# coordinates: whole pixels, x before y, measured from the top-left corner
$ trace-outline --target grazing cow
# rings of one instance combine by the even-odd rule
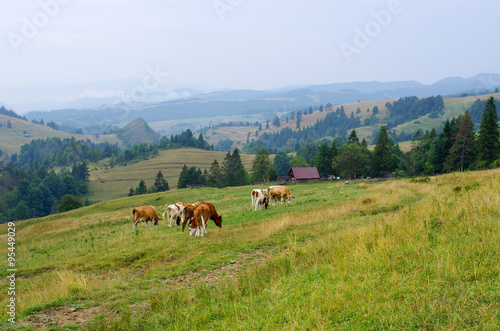
[[[268,192],[269,202],[270,200],[274,206],[277,199],[281,199],[281,204],[284,204],[285,199],[289,201],[287,202],[290,203],[291,199],[295,198],[295,197],[291,195],[289,190],[288,187],[284,186],[270,186],[268,189],[269,194]]]
[[[263,204],[265,210],[268,206],[268,189],[253,189],[251,195],[252,203],[252,207],[253,211],[261,210]]]
[[[204,203],[200,203],[189,205],[184,209],[184,217],[182,231],[184,231],[185,225],[188,224],[188,225],[193,221],[194,215],[195,212],[198,207],[202,205],[206,205],[208,207],[209,211],[209,216],[207,220],[205,222],[205,234],[206,232],[206,225],[210,219],[213,220],[218,227],[222,227],[222,218],[217,212],[213,204],[208,202],[202,202]]]
[[[157,215],[155,208],[152,206],[141,206],[133,209],[132,214],[132,216],[134,220],[133,229],[135,230],[139,222],[146,222],[146,226],[148,225],[147,221],[151,221],[154,225],[159,225],[159,221],[162,219]]]
[[[195,209],[200,205],[201,205],[201,203],[197,203],[195,204],[191,204],[186,206],[183,211],[182,222],[182,231],[184,231],[186,224],[187,224],[191,223],[192,219],[193,218]]]
[[[189,222],[190,237],[196,236],[197,237],[201,236],[202,237],[207,233],[206,229],[206,225],[210,217],[210,209],[208,205],[201,203],[195,210],[191,219],[190,224]]]
[[[181,215],[183,213],[184,209],[187,205],[187,204],[181,202],[177,202],[179,203],[172,204],[168,206],[162,216],[165,218],[165,214],[167,215],[168,221],[168,227],[172,227],[172,222],[175,218],[176,222],[176,225],[180,225]]]

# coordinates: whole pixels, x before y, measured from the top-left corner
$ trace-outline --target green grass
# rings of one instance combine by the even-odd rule
[[[77,323],[91,330],[170,330],[323,329],[359,330],[402,329],[498,329],[500,325],[500,250],[500,170],[432,176],[429,181],[412,182],[408,180],[347,184],[330,182],[294,185],[289,188],[296,198],[291,205],[278,205],[260,212],[252,212],[249,197],[252,187],[216,189],[176,190],[165,193],[113,200],[63,214],[16,223],[17,281],[19,329],[75,325],[64,319],[71,307],[75,316],[86,314],[89,324]],[[128,217],[133,206],[150,203],[159,209],[175,201],[194,202],[204,200],[213,202],[224,219],[220,229],[209,223],[207,237],[191,238],[177,227],[167,228],[164,221],[159,227],[145,227],[141,223],[135,232]],[[0,271],[0,286],[7,288],[5,269]],[[6,242],[6,225],[0,227],[1,242]],[[51,325],[40,322],[48,314],[55,318]],[[4,290],[0,299],[4,305],[8,297]],[[455,190],[457,186],[468,189]],[[7,247],[0,247],[3,254]]]
[[[160,151],[158,156],[151,159],[129,164],[126,166],[117,166],[110,169],[105,166],[110,164],[108,159],[101,161],[95,166],[89,166],[90,171],[89,198],[91,201],[96,202],[124,197],[128,195],[130,187],[136,188],[140,180],[144,180],[147,187],[154,185],[157,173],[161,170],[171,189],[176,188],[180,173],[185,163],[189,167],[194,166],[201,169],[202,173],[205,169],[209,170],[212,163],[216,158],[221,166],[225,157],[228,152],[209,151],[191,148],[181,148],[172,150]],[[242,164],[249,172],[255,155],[241,154]]]

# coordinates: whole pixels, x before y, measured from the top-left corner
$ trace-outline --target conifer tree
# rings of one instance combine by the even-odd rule
[[[219,164],[217,160],[214,160],[211,165],[210,169],[207,175],[207,186],[222,188],[224,185],[224,180],[222,172]]]
[[[355,130],[352,130],[348,138],[347,142],[350,143],[354,143],[359,145],[360,143]]]
[[[397,165],[394,164],[392,155],[394,150],[394,144],[392,140],[388,135],[386,126],[381,126],[380,133],[376,145],[374,149],[372,167],[373,173],[377,176],[381,176],[388,172],[394,171]]]
[[[477,141],[477,155],[478,161],[486,163],[487,166],[500,157],[500,137],[497,112],[493,97],[490,97],[487,102],[481,119]]]
[[[256,183],[257,182],[266,182],[271,179],[271,175],[273,167],[272,163],[269,158],[269,153],[267,149],[261,148],[256,154],[252,166],[252,182]]]
[[[462,171],[470,166],[474,160],[475,144],[472,120],[467,110],[462,117],[456,134],[454,138],[454,142],[449,154],[446,159],[445,168],[448,170],[460,169]]]
[[[156,193],[157,192],[161,192],[169,190],[169,186],[167,181],[165,180],[161,171],[161,169],[157,174],[154,185]]]

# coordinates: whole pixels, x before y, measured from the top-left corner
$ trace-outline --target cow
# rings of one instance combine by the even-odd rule
[[[139,222],[146,222],[146,226],[148,225],[147,221],[151,221],[154,225],[159,225],[159,221],[163,218],[158,217],[158,216],[154,207],[152,206],[141,206],[133,209],[131,217],[134,219],[133,230],[135,230]]]
[[[181,216],[187,204],[181,202],[177,202],[179,203],[172,204],[168,206],[162,216],[164,219],[166,213],[168,220],[168,228],[172,227],[172,222],[175,218],[175,221],[176,225],[180,225]]]
[[[196,236],[197,237],[201,236],[202,237],[207,233],[206,229],[206,225],[210,217],[210,209],[208,205],[201,203],[194,211],[193,216],[189,224],[190,237]]]
[[[267,209],[269,200],[268,199],[268,189],[253,189],[251,193],[252,205],[252,210],[254,211],[261,210],[262,206],[264,206],[264,209]]]
[[[204,229],[205,227],[205,234],[206,232],[206,225],[210,219],[213,220],[218,227],[222,227],[222,218],[217,212],[213,204],[208,202],[203,202],[201,203],[200,203],[189,205],[184,209],[184,215],[182,231],[184,231],[185,227],[186,224],[190,224],[193,220],[196,209],[200,207],[201,205],[205,205],[208,207],[209,211],[209,216],[208,218],[205,222]]]
[[[287,202],[290,203],[291,199],[295,198],[295,197],[291,195],[289,190],[288,187],[284,186],[270,186],[268,189],[268,200],[272,202],[273,206],[275,205],[276,199],[280,199],[281,200],[281,204],[284,204],[285,199],[289,201]]]

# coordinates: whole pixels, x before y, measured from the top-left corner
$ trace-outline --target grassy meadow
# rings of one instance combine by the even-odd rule
[[[221,167],[227,152],[208,151],[199,149],[189,148],[181,148],[170,150],[160,151],[158,156],[147,160],[129,164],[126,166],[117,166],[113,168],[108,168],[104,165],[109,165],[109,159],[105,159],[97,164],[89,164],[90,181],[89,186],[90,194],[89,199],[94,202],[115,199],[127,196],[129,192],[130,187],[136,188],[142,178],[145,182],[146,186],[149,187],[154,184],[157,173],[161,170],[164,177],[168,182],[170,189],[176,188],[179,176],[183,166],[201,168],[202,173],[205,169],[209,170],[212,163],[216,158]],[[250,172],[255,155],[244,154],[240,154],[243,165],[248,172]]]
[[[91,135],[71,134],[66,132],[55,130],[47,126],[33,123],[21,119],[15,118],[0,114],[0,123],[5,124],[0,127],[0,149],[6,154],[11,155],[20,151],[22,145],[30,142],[35,139],[46,139],[49,137],[56,137],[62,139],[74,137],[77,140],[84,140],[89,139],[95,143],[103,143],[108,142],[112,144],[117,144],[122,148],[122,142],[116,136],[116,134],[102,135]],[[9,130],[6,125],[9,120],[12,126]],[[31,137],[26,137],[24,132],[28,133]]]
[[[453,330],[475,329],[498,330],[500,324],[500,169],[488,171],[457,173],[417,180],[394,180],[382,182],[331,182],[291,185],[290,189],[295,198],[291,204],[274,206],[259,212],[251,212],[250,192],[253,187],[186,189],[113,200],[61,214],[16,223],[16,284],[17,324],[11,327],[4,308],[0,327],[18,330],[60,329],[117,330],[390,330],[408,329]],[[134,232],[129,217],[133,206],[153,205],[163,212],[165,206],[176,201],[212,201],[223,218],[223,228],[218,228],[210,221],[205,238],[191,238],[178,227],[168,228],[163,220],[158,227],[145,227],[142,222]],[[6,308],[8,282],[6,268],[0,270],[1,304]],[[7,253],[7,225],[0,225],[0,250],[6,260]]]

